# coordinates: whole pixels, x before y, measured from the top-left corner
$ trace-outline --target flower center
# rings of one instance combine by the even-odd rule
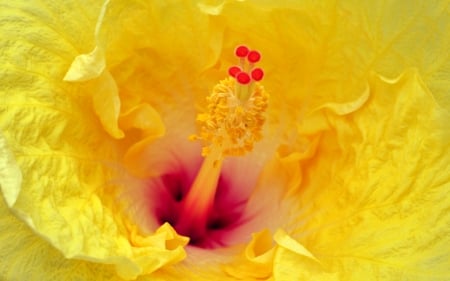
[[[192,216],[188,216],[182,210],[194,179],[186,167],[180,167],[181,169],[169,172],[153,182],[153,188],[157,188],[158,201],[153,204],[154,210],[152,211],[160,225],[168,221],[180,234],[190,237],[189,245],[202,248],[214,248],[227,246],[231,243],[229,234],[235,230],[239,229],[246,221],[246,215],[244,215],[247,199],[246,195],[238,193],[232,188],[242,184],[241,182],[235,181],[230,176],[230,172],[223,168],[216,186],[216,190],[212,206],[209,212],[205,217],[205,225],[201,228],[197,222],[192,221],[197,218]]]
[[[250,51],[246,46],[239,46],[236,50],[236,55],[239,59],[239,66],[234,66],[229,69],[230,77],[219,82],[207,98],[208,105],[206,112],[198,115],[197,120],[201,125],[200,134],[192,136],[191,140],[201,140],[205,143],[201,155],[205,157],[201,166],[187,193],[181,200],[176,216],[177,220],[173,224],[178,233],[191,238],[191,244],[202,245],[209,236],[210,229],[226,228],[230,220],[240,217],[232,217],[224,216],[214,219],[215,209],[221,202],[217,195],[218,189],[225,187],[219,183],[224,158],[228,156],[241,156],[253,150],[253,144],[262,138],[262,127],[265,121],[264,114],[267,108],[268,96],[263,87],[258,83],[263,77],[263,71],[259,68],[255,68],[254,64],[260,60],[260,54],[256,51]]]

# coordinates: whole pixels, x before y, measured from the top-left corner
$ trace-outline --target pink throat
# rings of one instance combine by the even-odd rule
[[[156,219],[159,224],[167,222],[171,224],[179,234],[189,237],[191,246],[206,248],[216,248],[228,246],[228,237],[249,219],[244,213],[248,197],[247,192],[238,192],[247,188],[239,186],[245,181],[233,179],[227,171],[222,171],[218,181],[217,188],[212,206],[204,216],[207,221],[203,224],[199,223],[191,213],[195,210],[186,209],[183,204],[192,185],[195,176],[190,173],[191,168],[182,168],[168,172],[156,179],[151,180],[149,184],[153,198],[158,198],[149,211]],[[198,170],[200,165],[196,165]]]

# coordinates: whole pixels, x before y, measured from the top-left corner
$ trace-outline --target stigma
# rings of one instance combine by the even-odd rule
[[[201,241],[208,233],[208,228],[214,209],[214,203],[223,161],[226,156],[242,156],[253,150],[254,144],[262,138],[262,131],[265,120],[264,114],[268,107],[268,96],[260,82],[264,75],[263,69],[254,66],[261,58],[260,53],[245,46],[240,46],[235,49],[235,54],[238,59],[238,65],[231,66],[228,71],[229,76],[221,81],[213,88],[211,93],[206,99],[208,104],[205,112],[198,114],[197,120],[200,124],[200,131],[198,135],[191,136],[191,140],[201,140],[204,144],[202,151],[204,159],[199,171],[186,196],[181,203],[180,220],[174,225],[178,233],[190,237],[192,241]]]

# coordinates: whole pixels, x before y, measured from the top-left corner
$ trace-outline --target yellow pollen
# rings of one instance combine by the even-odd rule
[[[214,87],[212,92],[207,98],[208,105],[206,113],[198,115],[197,120],[201,125],[200,134],[192,137],[192,139],[202,139],[206,144],[202,152],[202,156],[207,156],[213,147],[221,152],[221,158],[227,156],[240,156],[252,150],[255,143],[262,138],[262,128],[265,121],[264,114],[268,106],[268,95],[259,83],[252,83],[249,85],[236,85],[236,80],[230,77],[221,81]],[[247,100],[242,100],[237,94],[235,89],[244,86],[249,93]]]

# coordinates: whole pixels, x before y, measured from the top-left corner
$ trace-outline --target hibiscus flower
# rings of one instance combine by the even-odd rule
[[[449,7],[445,0],[432,3],[404,1],[300,1],[42,1],[16,1],[0,4],[0,184],[2,195],[0,211],[0,276],[2,280],[414,280],[449,280],[450,200],[446,193],[450,186],[449,80],[450,64]]]

